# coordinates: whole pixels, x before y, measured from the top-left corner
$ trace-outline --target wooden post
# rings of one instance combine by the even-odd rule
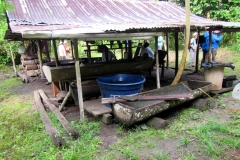
[[[58,82],[52,82],[52,86],[53,92],[54,97],[56,97],[56,96],[61,90],[59,85],[61,84]]]
[[[57,52],[56,40],[54,38],[53,42],[54,54],[54,55],[56,67],[59,66],[59,62]]]
[[[178,55],[179,57],[178,52],[178,32],[175,32],[175,57],[176,55],[175,62],[175,76],[177,74],[178,68]]]
[[[80,120],[83,124],[84,120],[84,115],[83,100],[82,90],[81,79],[80,65],[79,61],[78,48],[78,41],[77,39],[73,39],[74,49],[75,65],[76,74],[77,82],[77,86],[78,98],[79,102],[80,116]]]
[[[199,38],[200,32],[198,27],[198,40],[197,44],[196,57],[196,61],[195,72],[198,73],[199,68],[198,64],[199,66]]]
[[[131,60],[132,60],[132,41],[130,39],[128,42],[128,59]]]
[[[169,36],[167,32],[166,34],[166,49],[165,49],[167,52],[167,56],[166,67],[168,70],[169,66]]]
[[[72,40],[70,40],[70,44],[71,48],[70,46],[72,54],[72,59],[74,59],[74,55],[73,44]]]
[[[88,63],[92,63],[91,60],[91,48],[89,47],[91,47],[88,42],[86,42],[87,48],[87,53]]]
[[[11,43],[9,41],[10,51],[11,57],[13,65],[13,68],[16,75],[17,75],[17,72],[14,58],[13,54],[12,49]]]
[[[52,86],[54,95],[55,98],[57,93],[58,94],[60,91],[61,89],[62,91],[62,86],[61,82],[58,82],[58,85],[56,82],[52,82]],[[58,53],[57,48],[56,41],[54,38],[53,43],[54,52],[55,64],[57,68],[60,64],[58,57],[57,51]]]
[[[209,47],[208,58],[208,62],[211,62],[212,61],[212,57],[211,53],[213,52],[211,52],[212,46],[212,27],[210,27],[209,30]]]
[[[44,78],[45,77],[42,69],[42,64],[43,66],[42,59],[42,51],[40,45],[41,45],[41,41],[39,39],[38,42],[38,56],[40,68],[41,78]]]
[[[155,36],[155,47],[156,61],[156,74],[157,88],[160,88],[160,80],[159,65],[159,61],[158,46],[158,36]]]

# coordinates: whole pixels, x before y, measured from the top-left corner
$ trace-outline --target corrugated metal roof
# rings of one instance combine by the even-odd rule
[[[13,4],[14,10],[7,11],[10,27],[13,33],[27,33],[37,31],[43,31],[54,32],[57,30],[62,30],[60,31],[69,30],[76,31],[77,28],[79,33],[102,33],[108,30],[124,31],[134,29],[170,28],[183,27],[185,26],[185,9],[172,2],[154,1],[119,0],[118,0],[8,0],[9,3]],[[240,27],[240,23],[215,21],[211,20],[191,14],[190,21],[191,19],[191,26],[196,26],[200,27],[207,26],[225,26],[232,27],[236,26]]]

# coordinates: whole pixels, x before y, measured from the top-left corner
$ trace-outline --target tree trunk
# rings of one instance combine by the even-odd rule
[[[186,10],[186,36],[184,45],[184,49],[181,62],[179,69],[175,78],[173,82],[172,81],[172,85],[178,83],[181,77],[185,66],[187,54],[188,54],[188,49],[190,34],[190,0],[185,0]]]

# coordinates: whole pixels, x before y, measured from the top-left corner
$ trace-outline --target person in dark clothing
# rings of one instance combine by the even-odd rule
[[[105,45],[99,45],[98,48],[98,52],[101,52],[102,54],[102,62],[106,62],[114,60],[116,60],[116,56],[112,53],[114,52],[109,51],[108,47]]]

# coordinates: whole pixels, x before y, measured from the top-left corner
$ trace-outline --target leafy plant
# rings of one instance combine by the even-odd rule
[[[181,140],[184,145],[187,146],[188,146],[189,142],[190,144],[190,139],[186,137],[181,136]]]
[[[169,152],[164,153],[161,151],[157,152],[154,157],[154,158],[158,160],[167,160],[169,158],[170,154]]]

